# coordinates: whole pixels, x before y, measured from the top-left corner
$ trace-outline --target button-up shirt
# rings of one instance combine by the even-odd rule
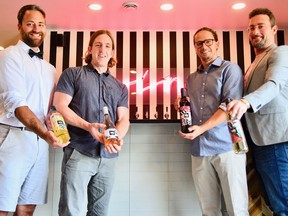
[[[105,73],[101,74],[89,64],[81,67],[71,67],[64,70],[60,77],[56,88],[56,92],[61,92],[71,96],[72,98],[69,107],[79,116],[89,122],[94,123],[103,123],[104,119],[103,106],[107,106],[108,108],[111,119],[114,123],[118,120],[116,115],[118,107],[128,107],[128,90],[126,86],[110,74],[109,70]],[[86,155],[92,157],[103,157],[110,158],[118,156],[118,154],[109,154],[99,142],[93,138],[89,132],[75,126],[68,125],[68,129],[71,137],[69,147],[73,148]]]
[[[47,115],[49,107],[49,103],[54,86],[56,82],[56,69],[46,61],[35,56],[31,58],[28,54],[30,47],[21,40],[15,46],[11,46],[0,52],[0,123],[18,127],[22,127],[24,126],[15,116],[15,109],[22,106],[28,106],[32,112],[36,115],[39,120],[44,124],[46,115]]]
[[[218,56],[213,63],[212,63],[204,70],[200,64],[196,72],[192,73],[188,76],[187,83],[188,94],[190,98],[192,113],[192,119],[193,125],[201,125],[211,117],[219,108],[225,110],[226,109],[225,100],[229,98],[237,99],[241,98],[243,87],[243,76],[242,71],[238,65],[228,61],[223,60]],[[191,154],[194,156],[212,156],[220,153],[227,152],[232,150],[232,142],[225,122],[207,131],[193,140],[191,144]]]

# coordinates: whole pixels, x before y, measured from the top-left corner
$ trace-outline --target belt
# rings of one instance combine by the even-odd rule
[[[0,124],[1,127],[9,129],[12,128],[18,129],[23,131],[23,130],[31,132],[34,132],[32,130],[26,127],[18,127],[5,124],[1,123]]]

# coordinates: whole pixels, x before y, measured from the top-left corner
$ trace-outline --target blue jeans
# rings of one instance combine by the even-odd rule
[[[250,147],[252,151],[255,166],[260,175],[264,185],[270,205],[271,210],[273,211],[275,216],[288,216],[288,142],[284,142],[286,143],[282,143],[265,146],[257,146],[253,143]]]

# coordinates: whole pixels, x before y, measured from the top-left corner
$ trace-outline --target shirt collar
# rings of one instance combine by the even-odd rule
[[[95,72],[100,75],[101,75],[92,65],[90,62],[87,66],[88,69],[90,70],[88,71]],[[110,72],[108,68],[107,71],[103,73],[102,74],[106,76],[106,77],[110,75]]]
[[[208,72],[212,65],[219,67],[220,67],[222,63],[222,59],[219,55],[204,71],[203,66],[202,64],[198,66],[197,72],[198,70],[198,72],[202,72],[207,71]]]

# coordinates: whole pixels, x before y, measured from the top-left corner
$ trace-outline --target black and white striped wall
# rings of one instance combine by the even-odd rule
[[[185,77],[191,72],[195,71],[199,62],[194,50],[193,39],[194,31],[142,31],[112,31],[116,45],[116,56],[118,60],[118,64],[110,70],[114,76],[128,86],[130,96],[129,99],[130,119],[176,119],[179,117],[173,106],[174,101],[180,92],[180,88],[184,86]],[[65,68],[69,67],[80,66],[85,63],[81,60],[86,51],[90,37],[93,31],[58,31],[48,30],[43,46],[44,57],[54,65],[60,74]],[[254,58],[254,54],[249,44],[248,36],[246,31],[239,31],[235,30],[227,31],[217,30],[220,43],[219,55],[225,59],[237,63],[244,71]],[[278,45],[288,44],[288,29],[286,30],[279,30],[276,37]]]

